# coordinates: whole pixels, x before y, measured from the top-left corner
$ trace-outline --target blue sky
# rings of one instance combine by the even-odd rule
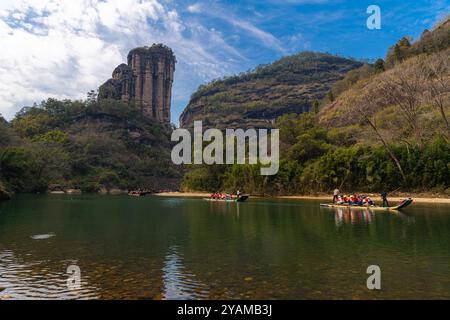
[[[383,1],[275,0],[219,1],[161,0],[1,0],[0,6],[0,113],[10,120],[22,106],[51,97],[76,99],[83,98],[90,89],[95,89],[107,79],[116,65],[125,62],[128,51],[136,46],[150,45],[155,42],[163,42],[174,50],[178,61],[173,92],[172,121],[176,123],[190,96],[199,85],[212,79],[248,70],[262,63],[268,63],[286,55],[305,50],[322,51],[363,59],[373,59],[384,56],[388,47],[406,34],[416,39],[425,28],[431,28],[437,21],[450,12],[450,0]],[[381,30],[370,30],[366,28],[367,7],[374,4],[381,8]]]

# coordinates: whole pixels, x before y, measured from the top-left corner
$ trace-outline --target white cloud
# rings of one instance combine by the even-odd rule
[[[2,0],[0,4],[0,93],[0,113],[10,119],[22,106],[51,97],[64,98],[84,98],[87,91],[96,88],[110,77],[112,70],[120,63],[125,62],[127,52],[134,47],[160,42],[165,43],[173,49],[177,57],[176,80],[173,93],[175,101],[186,99],[199,83],[235,71],[232,59],[244,59],[237,50],[226,43],[219,32],[205,28],[197,22],[182,21],[175,9],[169,8],[156,0],[78,0],[68,1],[46,0]]]
[[[189,11],[191,13],[200,13],[202,11],[202,7],[200,3],[197,3],[190,5],[187,7],[187,11]]]
[[[245,20],[235,18],[231,16],[224,16],[223,18],[228,22],[234,26],[238,27],[248,32],[249,34],[263,42],[266,46],[271,47],[280,52],[285,53],[285,49],[283,47],[281,43],[276,37],[269,33],[257,27],[249,22]]]
[[[202,5],[198,3],[187,6],[187,10],[192,13],[202,13],[209,16],[222,20],[233,26],[242,30],[248,35],[256,39],[262,43],[267,47],[271,48],[282,53],[286,53],[286,51],[282,45],[282,44],[274,35],[259,28],[247,20],[246,19],[242,19],[234,15],[226,9],[216,4],[211,4],[209,10],[203,11]],[[256,12],[252,12],[257,16],[262,16]]]

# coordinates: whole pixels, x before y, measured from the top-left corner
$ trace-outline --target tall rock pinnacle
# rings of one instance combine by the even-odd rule
[[[112,78],[105,82],[99,89],[99,99],[104,99],[109,98],[129,102],[134,101],[141,109],[144,115],[157,121],[166,124],[170,124],[171,93],[176,59],[171,49],[164,45],[160,44],[154,44],[150,47],[141,47],[131,50],[128,55],[127,64],[121,64],[113,71]]]

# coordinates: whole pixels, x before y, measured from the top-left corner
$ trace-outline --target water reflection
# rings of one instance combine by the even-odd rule
[[[380,212],[321,209],[318,202],[254,199],[244,203],[212,203],[199,199],[175,199],[155,197],[136,198],[125,196],[110,197],[84,196],[77,198],[21,195],[9,202],[0,204],[0,292],[11,299],[32,298],[70,299],[76,298],[125,299],[340,299],[386,299],[450,298],[450,225],[449,206],[434,206],[416,205],[403,212]],[[367,266],[374,263],[382,266],[385,289],[376,293],[368,291],[365,284]],[[72,292],[67,289],[67,266],[75,264],[81,268],[82,292]],[[30,236],[46,237],[50,231],[57,236],[34,241]]]
[[[173,246],[168,248],[168,251],[164,262],[163,273],[163,281],[164,285],[163,292],[164,299],[174,300],[193,299],[204,299],[208,297],[208,291],[207,286],[198,281],[193,273],[190,273],[183,264],[182,258],[178,251],[177,247]]]
[[[68,289],[67,280],[68,275],[65,273],[65,269],[57,270],[51,265],[49,265],[49,261],[26,261],[16,256],[13,251],[5,250],[0,253],[0,288],[5,288],[0,294],[0,299],[29,299],[33,300],[38,299],[93,299],[97,298],[97,289],[91,286],[87,281],[82,281],[81,289],[75,290]],[[68,261],[60,265],[71,263]]]
[[[335,208],[335,224],[338,228],[344,224],[353,224],[351,225],[360,224],[371,224],[374,220],[375,215],[372,211],[361,209],[363,210],[354,210],[339,208]]]
[[[392,214],[397,217],[399,218],[407,224],[414,224],[415,222],[415,217],[399,211],[395,211],[390,214]]]

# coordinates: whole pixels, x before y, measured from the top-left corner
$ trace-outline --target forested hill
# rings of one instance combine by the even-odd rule
[[[178,188],[180,176],[180,169],[172,164],[170,157],[170,129],[143,117],[141,113],[132,105],[110,100],[98,102],[93,99],[86,101],[77,101],[48,99],[37,106],[25,108],[9,123],[1,119],[0,124],[0,189],[16,192],[42,192],[54,190],[80,189],[84,192],[97,192],[102,190],[145,188],[153,189]]]
[[[317,110],[300,114],[284,114],[276,119],[274,126],[280,130],[280,169],[276,176],[260,176],[258,165],[231,165],[194,167],[183,179],[182,187],[186,190],[239,190],[253,194],[305,194],[317,192],[330,192],[337,187],[344,193],[393,191],[424,192],[450,196],[450,24],[447,18],[416,40],[404,37],[387,50],[386,58],[377,60],[374,64],[367,64],[347,72],[343,79],[335,82]]]
[[[200,86],[196,92],[192,95],[188,105],[180,116],[180,127],[191,127],[195,119],[203,120],[204,126],[217,128],[250,127],[271,127],[275,119],[282,114],[291,113],[302,113],[310,110],[315,103],[326,95],[333,83],[343,78],[348,71],[360,67],[362,63],[352,60],[328,54],[311,52],[304,52],[286,57],[267,65],[258,66],[255,70],[235,76],[229,77]]]

